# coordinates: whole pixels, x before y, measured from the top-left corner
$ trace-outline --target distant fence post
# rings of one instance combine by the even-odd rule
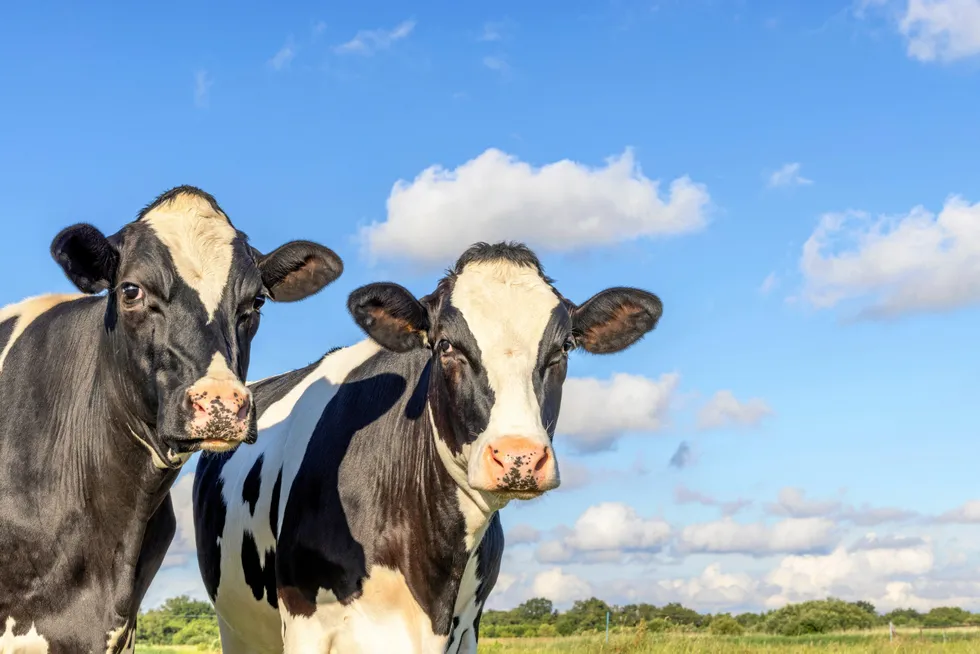
[[[894,637],[894,625],[892,621],[889,622],[889,627],[890,641],[893,641]]]
[[[610,613],[609,611],[608,611],[607,610],[606,617],[606,641],[608,644],[609,636]]]

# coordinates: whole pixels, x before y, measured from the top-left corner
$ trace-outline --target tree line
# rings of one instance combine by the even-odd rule
[[[908,608],[879,614],[873,604],[864,601],[848,602],[833,598],[803,602],[760,613],[718,614],[703,614],[677,603],[670,603],[660,607],[648,604],[611,605],[595,597],[575,602],[567,611],[557,611],[549,599],[535,597],[508,611],[489,610],[482,613],[480,637],[491,638],[553,637],[604,631],[609,612],[611,630],[621,631],[662,632],[671,631],[704,632],[719,635],[741,635],[747,633],[762,633],[791,636],[853,630],[865,630],[883,626],[934,628],[966,626],[980,626],[980,615],[955,607],[939,607],[925,613]],[[213,649],[220,647],[216,613],[210,603],[182,596],[169,599],[159,608],[142,612],[137,622],[137,640],[142,643],[157,645],[198,645]]]

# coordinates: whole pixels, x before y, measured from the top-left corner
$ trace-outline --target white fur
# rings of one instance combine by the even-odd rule
[[[84,297],[84,294],[46,294],[24,299],[16,303],[5,306],[0,310],[0,324],[16,317],[16,323],[7,341],[0,352],[0,371],[8,354],[17,340],[34,320],[47,311],[60,304]]]
[[[237,234],[225,215],[213,209],[207,200],[193,194],[181,193],[147,213],[143,219],[169,251],[179,275],[187,285],[197,292],[211,322],[229,278],[233,256],[232,242]]]
[[[7,617],[4,634],[0,635],[0,654],[46,654],[49,650],[49,643],[43,636],[39,634],[33,624],[27,634],[16,636],[12,633],[16,622],[13,617]]]
[[[541,338],[560,299],[536,270],[503,261],[469,263],[457,277],[451,299],[454,306],[460,311],[476,341],[482,356],[482,363],[495,398],[487,428],[470,447],[471,454],[481,452],[499,436],[521,436],[550,449],[550,440],[540,417],[540,408],[532,386]],[[483,473],[480,455],[469,456],[469,479],[472,486]]]

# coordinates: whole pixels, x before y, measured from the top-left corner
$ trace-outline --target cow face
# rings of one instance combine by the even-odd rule
[[[370,284],[353,292],[348,306],[357,323],[383,347],[398,352],[427,347],[432,350],[429,398],[440,437],[471,488],[503,499],[529,499],[559,485],[559,472],[552,443],[570,351],[578,347],[599,355],[622,351],[653,329],[661,316],[662,304],[654,294],[631,288],[608,288],[578,307],[561,296],[550,283],[533,253],[522,245],[478,244],[465,253],[434,293],[419,300],[403,287],[389,283]]]
[[[179,187],[160,196],[119,232],[107,238],[92,225],[81,224],[64,229],[52,242],[51,253],[74,284],[83,292],[93,294],[108,290],[105,320],[108,347],[105,356],[111,357],[124,417],[135,436],[151,448],[155,460],[170,468],[195,450],[223,451],[256,439],[256,412],[245,384],[251,341],[259,326],[259,311],[267,299],[282,302],[298,301],[318,291],[342,274],[342,260],[330,250],[313,242],[293,241],[264,256],[248,244],[246,235],[236,229],[211,196],[193,187]]]

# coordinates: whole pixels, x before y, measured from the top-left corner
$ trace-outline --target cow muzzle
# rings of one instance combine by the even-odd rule
[[[530,499],[558,486],[560,482],[554,452],[551,445],[538,439],[508,435],[492,439],[479,446],[475,453],[476,459],[469,465],[469,483],[473,489],[514,496],[519,499]]]
[[[184,400],[185,406],[191,413],[188,428],[190,438],[195,441],[198,449],[213,451],[225,451],[233,449],[243,442],[254,442],[253,415],[253,405],[251,393],[243,384],[236,380],[220,379],[204,377],[187,389]]]

